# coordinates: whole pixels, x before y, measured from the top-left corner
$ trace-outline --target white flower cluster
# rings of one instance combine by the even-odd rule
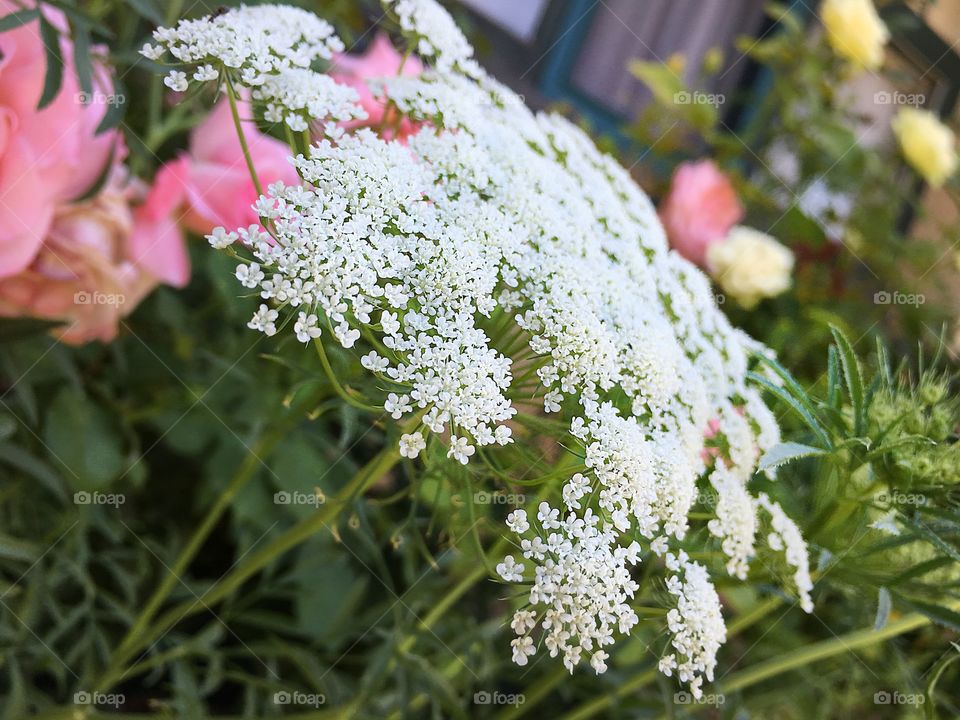
[[[438,70],[448,72],[456,68],[472,73],[476,72],[476,64],[472,61],[473,49],[460,29],[448,13],[434,0],[383,0],[384,7],[396,15],[402,32],[421,57],[432,61]]]
[[[749,562],[754,554],[754,545],[758,522],[754,506],[755,501],[743,483],[720,462],[711,472],[709,480],[717,494],[716,517],[708,522],[709,533],[722,539],[722,549],[729,559],[726,566],[728,573],[742,580],[746,579],[749,568]]]
[[[159,28],[153,33],[154,44],[147,43],[140,52],[151,60],[162,60],[168,52],[176,63],[199,67],[192,78],[200,83],[218,79],[220,67],[238,71],[241,85],[252,87],[262,84],[269,75],[283,72],[292,68],[308,68],[316,58],[330,59],[333,53],[344,49],[332,26],[313,13],[298,8],[281,5],[258,5],[235,8],[210,17],[181,20],[174,28]],[[165,83],[174,90],[185,91],[189,84],[184,71],[174,70],[166,78]]]
[[[608,654],[602,648],[614,642],[614,631],[627,635],[639,620],[629,603],[639,585],[631,577],[630,568],[639,561],[640,545],[635,542],[625,548],[617,544],[617,533],[610,523],[604,522],[589,509],[581,517],[572,512],[561,521],[558,511],[544,501],[539,507],[536,523],[540,530],[532,539],[524,538],[521,545],[523,556],[536,563],[534,588],[531,592],[530,603],[547,606],[539,623],[545,632],[544,643],[551,657],[561,655],[564,664],[571,672],[586,656],[597,673],[605,672]],[[538,626],[537,614],[531,610],[520,610],[514,615],[512,626],[518,637],[512,641],[514,661],[523,666],[536,651],[530,632]],[[520,582],[523,578],[524,565],[508,555],[496,569],[506,581]],[[516,510],[510,515],[510,524],[516,531],[526,531],[530,525],[524,510]]]
[[[726,630],[722,616],[719,598],[705,568],[701,565],[691,561],[685,552],[681,551],[676,556],[669,552],[666,557],[667,568],[676,573],[667,579],[667,590],[675,598],[676,606],[668,612],[667,620],[672,636],[672,646],[675,652],[662,657],[659,664],[660,670],[669,677],[675,669],[681,682],[688,682],[692,693],[699,698],[702,694],[702,679],[713,680],[717,652],[726,639]]]
[[[771,501],[765,493],[761,493],[756,502],[769,516],[771,531],[767,537],[767,543],[770,549],[778,552],[783,551],[787,565],[794,570],[792,579],[803,610],[808,613],[813,612],[813,603],[809,593],[813,586],[809,571],[809,560],[807,546],[798,527],[784,512],[778,503]]]
[[[302,68],[293,68],[282,73],[265,76],[263,83],[252,90],[252,99],[265,107],[264,117],[267,122],[274,123],[285,122],[294,133],[307,130],[313,121],[330,120],[341,122],[366,118],[367,114],[359,105],[359,96],[354,88],[336,82],[329,76]]]
[[[237,278],[265,301],[249,325],[271,336],[290,318],[298,341],[319,343],[324,327],[345,349],[364,344],[361,363],[385,389],[384,409],[395,419],[418,417],[421,424],[400,437],[400,454],[414,459],[425,449],[428,432],[445,435],[450,459],[465,464],[476,461],[477,448],[511,443],[516,413],[558,415],[570,434],[562,443],[583,459],[583,468],[563,483],[561,506],[540,503],[535,523],[517,510],[507,524],[519,536],[523,563],[508,556],[497,569],[507,582],[529,582],[528,604],[512,618],[514,659],[523,665],[541,643],[571,670],[586,658],[598,673],[606,670],[607,647],[639,622],[630,604],[638,588],[630,573],[647,544],[673,571],[668,588],[675,601],[668,618],[674,652],[663,662],[699,695],[725,635],[718,599],[705,569],[670,547],[684,540],[700,485],[709,481],[718,497],[716,521],[708,527],[730,559],[727,570],[742,579],[753,551],[758,506],[746,489],[760,454],[779,440],[776,422],[755,389],[746,385],[748,355],[758,346],[729,324],[715,304],[709,282],[695,267],[670,251],[652,204],[623,167],[600,151],[583,131],[559,116],[531,113],[516,95],[481,72],[459,30],[434,0],[385,0],[435,68],[424,75],[383,80],[382,87],[415,130],[406,140],[386,140],[369,128],[328,130],[307,155],[294,158],[302,186],[273,185],[254,207],[266,225],[233,232],[218,228],[208,239],[218,248],[240,238],[254,257],[237,268]],[[318,116],[348,119],[351,98],[292,59],[263,72],[256,91],[272,116],[300,129]],[[807,555],[796,527],[771,511],[774,529],[799,577]],[[712,458],[704,446],[708,427],[719,450]],[[219,53],[196,41],[192,58]],[[255,24],[236,31],[234,40],[255,34]],[[298,49],[296,30],[281,46]]]

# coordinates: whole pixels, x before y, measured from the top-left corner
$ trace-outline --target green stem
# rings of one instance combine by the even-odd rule
[[[219,582],[204,592],[199,598],[185,601],[167,611],[144,632],[140,633],[134,642],[128,643],[126,651],[117,657],[109,673],[105,673],[96,686],[102,692],[124,677],[118,668],[136,652],[149,646],[184,619],[217,603],[237,591],[248,579],[289,550],[303,542],[328,525],[351,501],[392,468],[400,458],[397,446],[391,446],[378,454],[365,466],[332,498],[319,510],[295,525],[259,551],[251,554]]]
[[[259,179],[252,158],[243,129],[238,109],[236,92],[228,75],[226,79],[227,94],[235,127],[244,157],[252,180],[259,196],[265,195]]]
[[[894,622],[890,622],[882,629],[867,628],[802,647],[766,661],[756,666],[734,674],[720,685],[722,691],[731,693],[750,686],[768,678],[802,667],[811,663],[873,645],[922,627],[930,623],[930,618],[919,613],[911,613]],[[960,608],[960,602],[954,602],[947,606],[954,610]]]
[[[382,412],[381,408],[376,407],[360,402],[355,398],[340,384],[325,352],[321,338],[316,338],[314,344],[316,348],[323,367],[333,388],[340,397],[350,405],[358,409],[370,412]]]
[[[249,451],[235,474],[193,533],[127,633],[112,655],[112,659],[101,677],[106,678],[119,670],[120,658],[128,658],[132,648],[136,645],[150,622],[173,590],[210,534],[238,493],[252,477],[263,461],[262,456],[270,453],[284,438],[293,424],[300,421],[302,412],[306,411],[320,400],[316,393],[309,396],[289,413],[285,422],[280,423],[272,432],[259,439]],[[98,692],[102,690],[101,682],[95,682],[92,687]]]

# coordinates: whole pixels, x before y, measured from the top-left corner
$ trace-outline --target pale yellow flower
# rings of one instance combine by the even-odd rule
[[[753,309],[761,299],[778,295],[790,287],[794,260],[792,252],[765,233],[743,226],[736,226],[730,232],[726,239],[712,244],[707,251],[707,262],[710,273],[725,293],[731,296],[746,309]]]
[[[821,17],[830,45],[838,55],[848,60],[856,67],[874,70],[882,65],[884,57],[884,47],[890,36],[887,27],[880,18],[871,0],[825,0],[821,7]]]
[[[956,171],[958,164],[954,133],[930,111],[909,107],[900,108],[891,125],[900,145],[903,155],[914,169],[933,187],[939,187]]]

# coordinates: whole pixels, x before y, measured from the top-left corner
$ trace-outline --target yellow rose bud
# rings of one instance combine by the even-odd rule
[[[875,70],[882,65],[884,57],[884,47],[889,38],[889,31],[877,13],[872,0],[824,0],[821,9],[821,17],[830,45],[837,54],[851,62],[855,67]]]
[[[792,252],[765,233],[743,226],[736,226],[730,232],[726,239],[712,244],[707,251],[707,264],[712,276],[722,289],[746,309],[753,309],[761,299],[781,294],[790,286],[794,260]]]
[[[904,156],[913,168],[933,187],[939,187],[956,171],[958,163],[954,133],[930,111],[909,107],[900,108],[897,115],[892,122],[892,127]]]

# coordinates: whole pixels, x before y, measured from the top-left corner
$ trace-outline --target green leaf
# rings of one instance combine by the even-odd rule
[[[53,102],[60,90],[62,85],[64,65],[61,53],[59,32],[46,18],[40,15],[40,32],[46,55],[46,70],[43,90],[38,105],[38,109],[42,110]]]
[[[764,471],[775,468],[801,458],[826,454],[826,451],[820,448],[793,442],[783,442],[768,450],[760,459],[758,469]]]
[[[930,678],[928,681],[926,689],[926,702],[924,703],[925,715],[928,720],[935,720],[937,716],[934,692],[937,684],[940,678],[947,667],[960,658],[960,645],[954,642],[950,643],[957,652],[952,655],[946,655],[940,659],[930,671]]]
[[[921,521],[917,521],[912,518],[905,516],[901,516],[902,522],[910,528],[922,538],[941,551],[945,553],[955,561],[960,563],[960,550],[945,539]]]
[[[294,612],[299,629],[303,634],[320,642],[329,647],[339,647],[346,641],[350,618],[356,616],[369,581],[369,577],[357,573],[351,563],[349,556],[342,552],[342,548],[330,547],[325,543],[315,542],[302,548],[291,577],[296,583]],[[339,588],[335,594],[327,591],[332,587]]]
[[[65,476],[73,490],[96,490],[102,488],[119,475],[123,468],[124,456],[120,441],[121,434],[108,415],[77,388],[70,386],[64,388],[55,396],[48,409],[43,430],[43,439],[52,458],[65,467]]]
[[[0,323],[0,342],[11,342],[39,335],[61,325],[61,322],[29,318],[1,318]]]
[[[82,12],[65,0],[43,0],[45,4],[51,5],[58,8],[69,18],[71,25],[82,25],[88,30],[110,40],[116,36],[108,27]]]
[[[836,347],[832,345],[828,347],[828,377],[827,396],[828,404],[833,408],[839,408],[841,399],[840,394],[841,390],[839,374],[839,367]]]
[[[774,384],[767,378],[753,372],[748,372],[748,379],[762,386],[777,397],[787,404],[798,413],[810,429],[827,449],[832,449],[832,444],[826,431],[809,409],[783,388]]]
[[[159,10],[151,0],[127,0],[127,3],[142,17],[159,26],[165,24],[165,19]]]
[[[881,337],[877,336],[876,341],[877,364],[882,379],[886,387],[893,387],[894,382],[890,364],[889,353]]]
[[[33,456],[21,447],[6,443],[0,443],[0,462],[19,470],[32,478],[38,481],[58,497],[66,498],[63,481],[61,477],[45,462]]]
[[[951,609],[932,603],[898,596],[907,606],[928,617],[936,624],[952,629],[956,631],[960,631],[960,613]]]
[[[648,87],[659,104],[684,120],[701,132],[705,133],[709,131],[717,124],[718,116],[717,106],[709,102],[710,98],[707,94],[689,91],[680,76],[664,62],[655,61],[632,60],[628,65],[628,71]]]
[[[758,352],[755,356],[760,362],[768,367],[782,380],[784,388],[790,392],[796,399],[801,404],[806,408],[811,415],[817,415],[817,410],[807,391],[802,387],[789,370],[788,370],[774,358],[773,358]]]
[[[25,562],[30,563],[34,562],[41,554],[40,548],[34,544],[22,539],[10,536],[0,533],[0,558]]]
[[[120,123],[125,113],[126,97],[126,89],[119,75],[115,75],[113,85],[113,96],[111,100],[107,105],[107,110],[96,130],[94,134],[98,136],[117,127]]]
[[[858,435],[862,434],[865,426],[865,408],[862,370],[853,348],[845,334],[835,326],[831,326],[831,330],[838,349],[841,364],[854,412],[855,420],[854,432]]]
[[[86,26],[80,23],[76,23],[71,26],[74,46],[73,55],[79,83],[81,91],[86,95],[88,103],[93,91],[93,68],[90,53],[90,47],[91,43],[89,31]]]
[[[32,9],[20,10],[11,13],[0,18],[0,32],[4,32],[15,29],[38,18],[40,14],[38,9],[34,8]]]

